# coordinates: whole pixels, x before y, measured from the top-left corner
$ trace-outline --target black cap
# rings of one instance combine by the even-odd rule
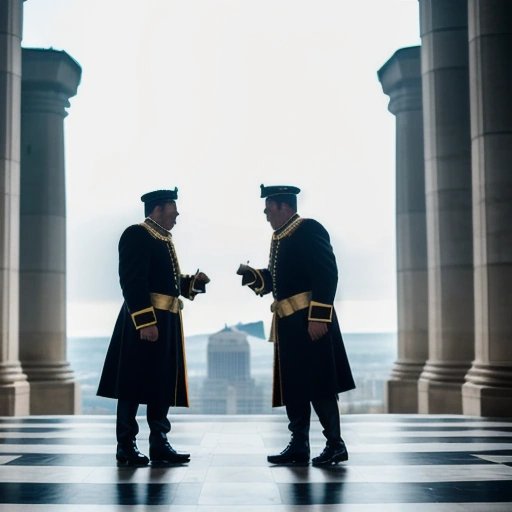
[[[262,184],[260,185],[261,193],[260,198],[265,198],[277,195],[282,195],[286,194],[297,195],[300,191],[299,187],[285,185],[271,186],[265,186]]]
[[[176,186],[174,190],[158,190],[147,193],[141,196],[141,202],[148,203],[162,201],[173,201],[177,200],[178,194],[177,195],[178,190]]]

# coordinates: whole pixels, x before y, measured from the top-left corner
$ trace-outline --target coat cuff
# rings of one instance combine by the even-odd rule
[[[137,331],[138,330],[148,326],[155,325],[157,322],[155,312],[153,306],[131,313],[131,317],[135,327]]]
[[[198,280],[196,276],[192,276],[190,286],[190,294],[195,296],[197,294],[206,292],[206,284],[203,280]]]
[[[195,297],[198,294],[206,292],[206,284],[203,280],[198,280],[195,275],[180,275],[181,287],[181,295],[192,301]]]
[[[333,307],[332,305],[320,303],[315,301],[311,301],[310,303],[308,315],[308,320],[313,321],[322,322],[326,322],[330,323],[332,320],[332,315]]]
[[[262,294],[265,288],[265,281],[263,276],[260,270],[251,267],[247,267],[246,271],[242,274],[242,286],[247,286],[253,290],[257,294]]]

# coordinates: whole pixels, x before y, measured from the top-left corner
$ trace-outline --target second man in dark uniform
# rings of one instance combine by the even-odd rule
[[[265,199],[265,214],[274,231],[272,236],[269,265],[263,269],[256,269],[242,264],[237,272],[242,276],[242,285],[248,285],[258,295],[273,294],[274,301],[272,305],[273,317],[270,341],[274,341],[274,361],[273,406],[285,405],[291,433],[291,441],[284,451],[279,454],[268,456],[268,461],[276,464],[307,463],[310,457],[309,436],[311,403],[320,419],[327,445],[322,453],[311,462],[319,466],[334,464],[348,459],[347,449],[340,433],[340,419],[337,399],[339,394],[355,387],[333,304],[338,280],[337,266],[328,234],[323,226],[315,220],[302,218],[298,215],[296,198],[300,190],[290,186],[266,186],[261,185],[261,197]]]

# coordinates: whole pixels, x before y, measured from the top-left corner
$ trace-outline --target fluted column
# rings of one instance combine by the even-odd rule
[[[422,72],[425,154],[429,297],[429,357],[419,381],[419,413],[462,413],[462,385],[474,355],[472,223],[471,176],[471,144],[470,137],[467,15],[467,0],[420,0],[420,24],[422,44]]]
[[[20,415],[27,414],[29,410],[29,387],[20,365],[18,348],[19,246],[19,192],[20,126],[21,68],[21,45],[23,4],[22,0],[1,0],[0,5],[0,415]]]
[[[512,3],[500,0],[469,0],[469,56],[471,107],[471,123],[473,158],[473,203],[475,286],[475,359],[463,387],[463,410],[465,414],[489,416],[512,416],[512,102],[511,98],[512,84]]]
[[[20,293],[20,359],[31,385],[30,414],[62,414],[79,412],[79,388],[66,357],[66,219],[65,196],[64,121],[70,97],[76,94],[81,74],[80,66],[65,52],[52,50],[23,49],[21,166]]]
[[[418,380],[428,354],[428,294],[424,168],[422,99],[420,47],[399,49],[384,65],[378,73],[384,92],[390,96],[389,109],[396,117],[396,222],[398,337],[398,357],[386,386],[387,410],[393,413],[411,413],[418,411]]]

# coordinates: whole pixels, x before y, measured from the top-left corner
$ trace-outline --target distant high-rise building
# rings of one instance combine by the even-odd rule
[[[251,414],[263,412],[264,407],[262,390],[251,377],[250,360],[250,347],[247,339],[247,335],[234,327],[226,327],[208,338],[207,355],[208,374],[203,384],[202,401],[202,413],[217,414]]]

